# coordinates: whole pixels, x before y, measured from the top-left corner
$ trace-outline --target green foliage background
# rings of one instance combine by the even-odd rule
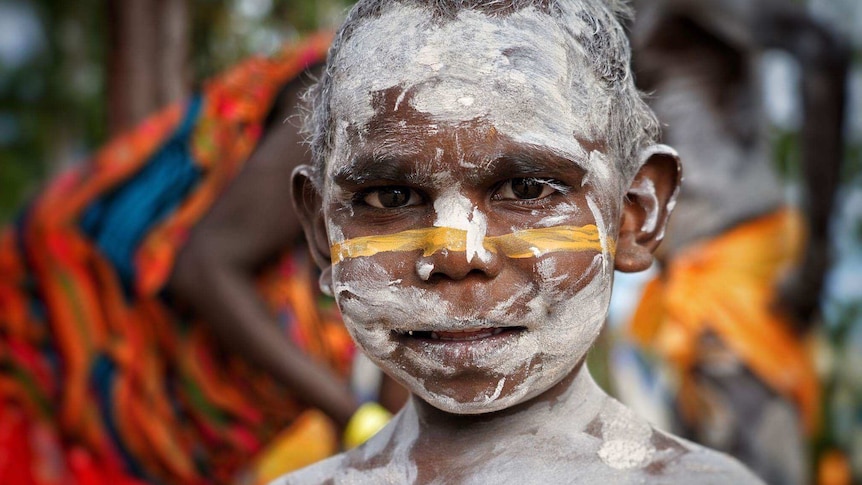
[[[7,66],[0,59],[0,224],[11,220],[18,209],[38,190],[41,183],[63,167],[87,156],[106,140],[105,65],[108,45],[106,0],[77,0],[73,2],[54,0],[0,0],[0,7],[30,8],[41,25],[37,50],[22,65]],[[346,0],[190,0],[191,17],[191,60],[195,80],[203,80],[252,53],[272,51],[284,41],[318,28],[335,26],[350,2]]]

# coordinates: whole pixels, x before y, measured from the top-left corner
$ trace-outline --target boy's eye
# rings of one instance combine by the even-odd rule
[[[528,200],[546,198],[558,190],[547,180],[534,178],[514,178],[503,183],[495,194],[495,198],[501,200]]]
[[[421,203],[421,198],[417,192],[407,187],[402,187],[394,186],[375,189],[365,193],[362,199],[364,203],[376,208],[396,208],[414,205]]]

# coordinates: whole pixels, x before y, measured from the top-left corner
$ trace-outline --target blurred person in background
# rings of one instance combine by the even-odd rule
[[[300,91],[310,83],[307,71],[324,61],[330,35],[316,35],[286,47],[272,58],[252,58],[204,84],[198,95],[164,109],[50,182],[0,237],[0,437],[0,483],[259,483],[327,456],[339,449],[337,430],[380,422],[385,413],[380,407],[361,406],[347,382],[355,351],[333,303],[319,293],[313,267],[303,246],[297,246],[300,230],[291,205],[289,181],[293,168],[308,158],[294,116]],[[388,405],[395,409],[402,399],[396,390]],[[353,442],[365,437],[353,429]]]
[[[637,346],[667,363],[674,386],[674,430],[703,444],[735,455],[770,484],[800,484],[810,482],[808,439],[818,432],[821,394],[806,337],[817,320],[818,304],[829,260],[829,223],[842,155],[845,86],[850,54],[841,39],[796,4],[779,0],[744,1],[638,0],[631,35],[637,81],[663,125],[663,141],[679,149],[685,179],[658,258],[660,275],[648,284],[628,330]],[[788,205],[782,181],[773,164],[759,92],[758,56],[768,49],[781,49],[795,57],[801,68],[800,93],[804,114],[800,134],[801,177],[805,196],[800,208]]]

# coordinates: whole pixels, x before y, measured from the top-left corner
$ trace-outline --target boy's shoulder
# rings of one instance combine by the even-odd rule
[[[345,452],[331,457],[304,468],[300,470],[281,477],[270,483],[270,485],[290,485],[352,483],[372,483],[373,477],[369,476],[361,470],[356,470],[358,477],[351,477],[348,473],[350,470],[346,456],[349,452]],[[385,481],[380,481],[377,483],[392,483]]]
[[[654,429],[651,440],[656,450],[651,460],[638,471],[644,474],[647,483],[724,484],[728,483],[741,484],[762,484],[763,482],[739,461],[730,456],[658,430]]]
[[[633,483],[758,484],[763,482],[737,460],[728,455],[705,447],[658,429],[627,407],[607,396],[602,411],[592,420],[585,430],[587,434],[597,439],[593,452],[598,458],[594,477],[587,482],[607,479],[614,483]]]
[[[736,460],[726,455],[702,447],[693,443],[681,442],[673,438],[669,438],[675,451],[685,450],[684,454],[668,453],[664,459],[657,459],[640,469],[615,469],[602,466],[596,461],[592,466],[586,465],[580,460],[575,460],[568,466],[564,463],[558,463],[551,469],[525,469],[511,464],[498,469],[499,473],[484,471],[467,480],[462,476],[457,480],[462,483],[532,483],[579,483],[589,484],[604,481],[608,483],[669,484],[760,484],[764,483]],[[343,453],[276,480],[272,485],[365,484],[404,484],[427,483],[418,479],[417,468],[409,462],[377,464],[370,460],[367,466],[358,466],[348,453]],[[428,483],[452,483],[445,474],[432,478]]]
[[[610,397],[604,404],[603,409],[587,427],[576,431],[556,422],[506,438],[491,449],[480,444],[465,452],[441,442],[439,454],[429,460],[435,462],[432,472],[421,470],[416,461],[430,461],[414,455],[411,439],[402,439],[410,427],[401,423],[388,427],[363,446],[320,462],[276,481],[273,485],[338,484],[471,483],[612,483],[758,484],[763,483],[735,459],[656,429]]]
[[[405,425],[403,413],[399,413],[379,432],[365,443],[355,448],[329,458],[279,478],[269,485],[370,484],[406,484],[417,483],[416,467],[410,457],[410,439],[404,440],[405,436],[415,435],[415,426]]]

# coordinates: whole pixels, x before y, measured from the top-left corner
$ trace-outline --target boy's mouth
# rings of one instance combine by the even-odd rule
[[[524,326],[516,326],[512,327],[492,327],[477,329],[437,331],[425,330],[414,330],[394,331],[401,338],[437,341],[466,342],[483,339],[500,335],[506,333],[513,333],[520,332],[526,329]]]

